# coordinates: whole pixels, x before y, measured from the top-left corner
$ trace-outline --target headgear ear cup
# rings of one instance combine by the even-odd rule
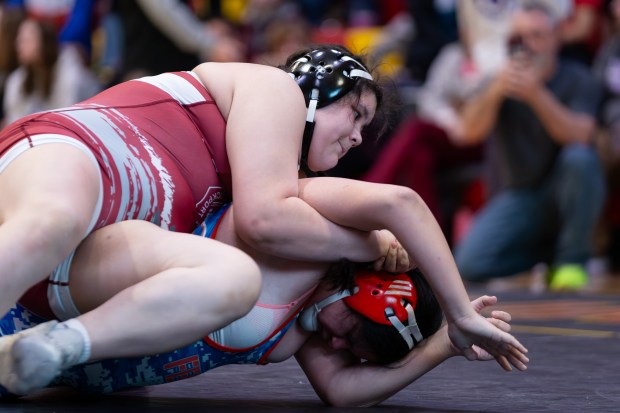
[[[315,306],[311,305],[302,311],[299,317],[299,322],[301,327],[306,331],[310,332],[314,332],[318,330],[318,323],[317,318],[318,312]]]
[[[324,299],[305,308],[301,313],[299,317],[299,322],[302,328],[307,331],[312,332],[318,331],[319,327],[317,317],[319,312],[325,307],[335,302],[351,295],[351,293],[347,290],[345,290],[331,295]]]

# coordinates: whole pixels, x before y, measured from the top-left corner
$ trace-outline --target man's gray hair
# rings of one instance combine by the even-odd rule
[[[550,1],[540,0],[521,0],[521,10],[528,11],[538,11],[546,14],[549,18],[553,26],[555,27],[565,18],[557,7],[554,7],[555,0],[550,5]]]

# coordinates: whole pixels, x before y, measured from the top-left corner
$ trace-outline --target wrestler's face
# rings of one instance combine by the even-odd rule
[[[365,342],[362,332],[362,321],[361,316],[350,310],[342,300],[340,300],[325,307],[318,313],[317,317],[320,327],[318,332],[329,347],[334,350],[345,350],[362,359],[376,362],[376,358]]]
[[[315,127],[308,158],[308,165],[312,171],[326,171],[336,166],[339,160],[352,148],[358,146],[362,143],[362,129],[370,123],[375,115],[377,103],[374,93],[370,92],[364,92],[359,99],[354,95],[349,94],[332,104],[317,110],[315,117]]]

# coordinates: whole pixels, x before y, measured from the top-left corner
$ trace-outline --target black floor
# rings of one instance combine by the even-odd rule
[[[451,359],[407,388],[378,406],[363,410],[370,412],[573,412],[620,412],[620,294],[588,294],[565,296],[511,292],[499,294],[501,302],[514,313],[515,334],[529,348],[530,364],[528,371],[506,373],[494,362],[469,362],[462,358]],[[26,399],[0,403],[0,412],[111,412],[115,413],[132,412],[287,412],[325,411],[325,407],[316,396],[294,360],[266,366],[235,366],[223,367],[190,380],[100,397],[86,397],[61,389],[48,390]],[[353,410],[328,408],[328,412]]]

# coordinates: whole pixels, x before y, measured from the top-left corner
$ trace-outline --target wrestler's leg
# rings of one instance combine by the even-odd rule
[[[28,334],[28,330],[18,334],[24,338],[6,337],[0,339],[0,383],[15,394],[27,394],[36,389],[45,386],[59,374],[61,370],[89,360],[146,355],[173,350],[196,340],[242,316],[250,310],[258,298],[261,282],[259,268],[250,257],[240,250],[210,239],[194,235],[169,232],[145,221],[126,221],[102,228],[90,236],[77,251],[72,267],[71,293],[79,309],[96,308],[76,318],[41,330],[40,334]],[[2,346],[3,341],[11,344]]]
[[[78,244],[85,234],[98,200],[100,180],[96,164],[81,150],[65,143],[49,143],[29,149],[10,162],[0,174],[0,314],[4,314],[30,286],[46,277]]]
[[[261,285],[260,271],[256,263],[241,250],[211,239],[189,234],[170,232],[144,221],[127,221],[103,228],[91,235],[78,250],[71,271],[71,294],[78,309],[85,313],[77,318],[85,326],[92,341],[92,359],[146,355],[171,350],[196,340],[246,314],[253,306],[258,298]]]

